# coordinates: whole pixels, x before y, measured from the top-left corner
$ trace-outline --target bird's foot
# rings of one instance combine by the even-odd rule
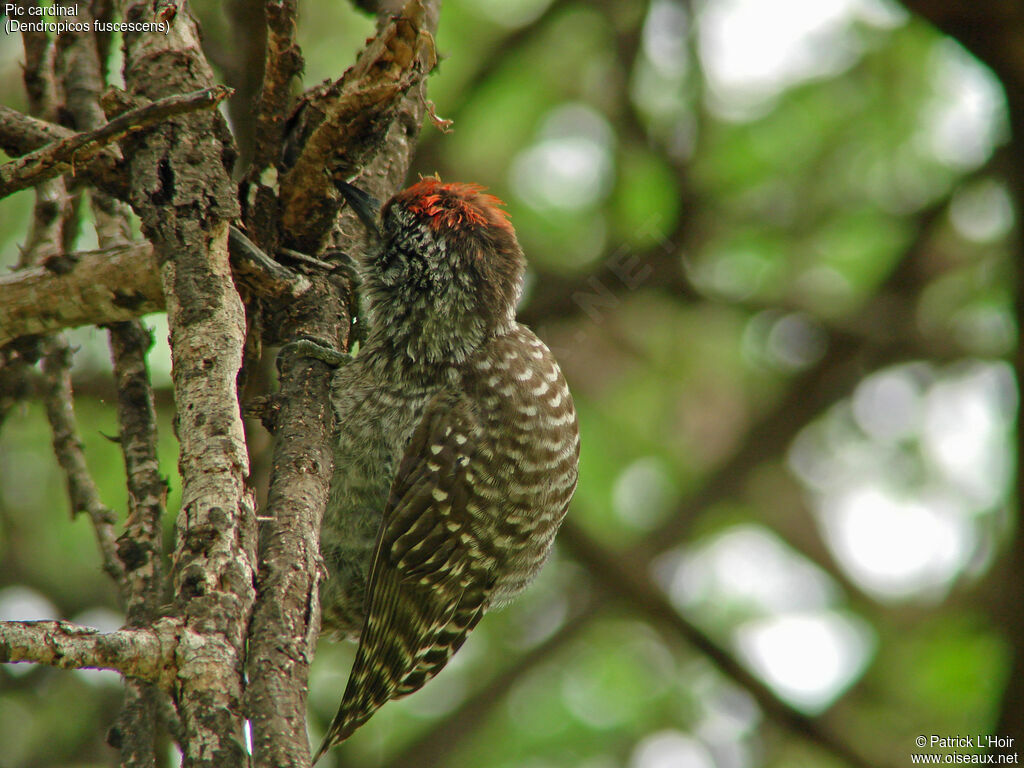
[[[338,351],[311,339],[303,338],[284,345],[277,354],[276,362],[279,374],[286,367],[293,363],[299,358],[310,358],[318,360],[332,367],[337,368],[349,362],[352,358],[348,353]]]

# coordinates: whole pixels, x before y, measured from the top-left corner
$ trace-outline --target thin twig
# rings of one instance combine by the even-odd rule
[[[122,114],[98,129],[79,133],[0,166],[0,198],[58,175],[74,171],[76,164],[88,163],[103,147],[128,135],[145,129],[179,115],[214,107],[233,92],[230,88],[218,85],[190,93],[170,96]]]
[[[67,139],[75,135],[74,131],[47,120],[35,117],[5,105],[0,105],[0,149],[13,157],[19,157],[52,143]]]
[[[52,431],[54,452],[65,476],[73,516],[85,511],[93,524],[104,568],[120,584],[124,575],[124,569],[117,554],[113,512],[100,500],[98,490],[88,470],[73,410],[70,368],[71,350],[63,336],[52,339],[43,361],[44,387],[43,400]]]
[[[480,64],[472,73],[467,81],[458,88],[456,99],[445,107],[456,126],[468,107],[477,102],[477,96],[481,88],[492,82],[495,75],[504,67],[510,65],[515,56],[537,39],[539,35],[550,22],[573,4],[570,0],[553,0],[543,11],[528,23],[512,31],[489,47],[492,52],[488,56],[479,58]],[[437,142],[444,132],[431,132],[425,137],[424,144]]]
[[[241,278],[260,296],[269,299],[297,298],[306,292],[311,286],[309,280],[302,275],[291,270],[272,259],[235,226],[231,226],[229,233],[229,244],[236,276]]]
[[[12,157],[19,157],[45,147],[49,144],[71,138],[76,134],[68,128],[27,115],[8,106],[0,105],[0,149]],[[118,153],[109,147],[98,150],[86,164],[76,157],[76,182],[88,181],[120,200],[126,200],[128,195],[127,177]]]

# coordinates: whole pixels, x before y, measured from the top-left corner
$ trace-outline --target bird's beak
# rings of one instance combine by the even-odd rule
[[[380,239],[381,234],[378,225],[378,220],[380,209],[380,202],[364,191],[344,181],[335,181],[336,187],[371,234]]]

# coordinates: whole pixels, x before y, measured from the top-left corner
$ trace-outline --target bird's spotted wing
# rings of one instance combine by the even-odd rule
[[[476,421],[464,399],[444,392],[431,400],[407,447],[390,492],[370,570],[367,591],[366,615],[356,657],[343,700],[318,756],[347,737],[388,700],[414,692],[443,668],[484,612],[490,585],[485,569],[487,558],[480,556],[466,507],[473,490],[466,474],[475,448]]]

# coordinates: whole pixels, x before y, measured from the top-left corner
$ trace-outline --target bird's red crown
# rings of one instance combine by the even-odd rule
[[[426,218],[434,229],[439,229],[443,226],[451,229],[496,226],[511,232],[511,227],[503,201],[492,195],[485,193],[485,187],[469,183],[443,183],[438,179],[430,177],[422,179],[397,195],[395,200],[402,203],[410,212]]]

